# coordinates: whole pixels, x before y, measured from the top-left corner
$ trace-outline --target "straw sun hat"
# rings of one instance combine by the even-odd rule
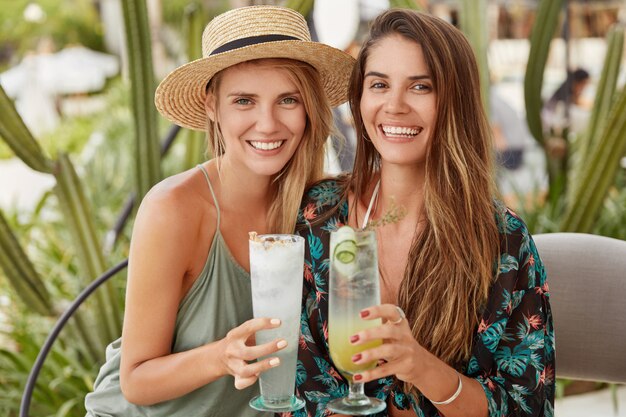
[[[354,60],[351,56],[337,49],[318,42],[312,42],[306,22],[301,14],[288,8],[272,6],[253,6],[234,9],[216,17],[206,26],[202,38],[203,58],[193,61],[174,70],[161,83],[156,90],[155,99],[156,107],[163,116],[181,126],[197,130],[207,130],[207,117],[205,109],[206,87],[210,79],[219,71],[245,61],[264,58],[288,58],[308,63],[318,70],[326,93],[332,106],[339,105],[346,100],[347,87]]]

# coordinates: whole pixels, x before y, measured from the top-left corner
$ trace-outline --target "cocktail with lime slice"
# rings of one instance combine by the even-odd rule
[[[365,396],[362,383],[353,382],[352,377],[355,373],[375,367],[375,362],[357,365],[352,360],[352,355],[382,344],[382,339],[355,346],[350,343],[349,338],[364,329],[381,325],[381,320],[363,320],[360,316],[360,311],[365,308],[380,304],[380,296],[378,272],[376,239],[374,231],[359,231],[345,225],[336,231],[331,233],[330,246],[331,251],[329,293],[329,346],[331,358],[338,369],[350,384],[349,396],[329,402],[327,408],[336,413],[352,415],[366,415],[375,413],[385,409],[385,403],[377,399]]]

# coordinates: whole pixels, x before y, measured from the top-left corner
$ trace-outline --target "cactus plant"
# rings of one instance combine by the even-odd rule
[[[554,162],[548,158],[549,188],[550,200],[555,208],[563,205],[556,200],[563,198],[563,189],[567,184],[569,195],[566,202],[564,215],[560,222],[560,230],[575,232],[590,232],[599,214],[608,191],[615,179],[620,160],[626,149],[626,90],[621,92],[618,98],[614,100],[615,84],[623,46],[624,28],[619,25],[609,32],[607,54],[599,89],[598,89],[587,134],[581,140],[575,166],[580,172],[575,175],[573,168],[568,170],[566,163],[560,165],[558,170],[554,171]],[[544,1],[539,4],[536,19],[531,36],[531,44],[524,84],[527,120],[532,134],[541,145],[545,145],[544,131],[540,115],[542,106],[541,95],[544,70],[552,37],[557,27],[562,1]]]
[[[581,140],[579,152],[584,157],[592,147],[595,144],[599,142],[606,120],[606,116],[609,112],[615,98],[615,91],[623,54],[624,42],[624,24],[618,22],[609,31],[607,35],[607,45],[606,58],[598,85],[589,123],[585,134]]]
[[[0,135],[17,156],[26,164],[34,170],[44,173],[51,173],[53,163],[43,153],[41,148],[32,135],[17,112],[12,102],[0,84]]]
[[[55,177],[57,194],[61,207],[65,209],[66,218],[73,233],[75,248],[80,254],[80,259],[84,279],[92,279],[99,275],[105,268],[102,252],[89,214],[91,210],[70,161],[62,155],[56,162],[45,156],[41,148],[21,119],[13,104],[0,86],[0,135],[18,157],[32,168],[45,173],[50,173]],[[32,288],[39,288],[39,297],[45,296],[41,290],[44,286],[43,282],[32,267],[24,251],[13,237],[8,227],[2,227],[0,231],[2,235],[1,240],[8,253],[12,253],[20,259],[9,256],[0,258],[0,264],[7,273],[11,283],[16,289],[18,294],[27,305],[45,303],[36,308],[46,314],[52,313],[52,302],[32,297],[33,293],[21,284],[25,280],[31,283]],[[121,333],[121,313],[114,307],[118,298],[113,292],[112,288],[108,288],[108,297],[99,294],[99,303],[101,312],[110,311],[110,314],[99,315],[99,321],[104,323],[103,329],[107,341]],[[104,347],[101,342],[99,347]]]
[[[157,118],[153,100],[155,88],[152,59],[150,35],[148,23],[148,15],[145,0],[127,0],[122,1],[132,94],[132,104],[135,122],[136,144],[135,152],[136,160],[136,182],[137,197],[140,201],[151,187],[161,179],[159,146],[156,122]]]
[[[305,17],[307,17],[312,10],[314,5],[314,0],[287,0],[284,5],[284,6],[292,9],[297,11]]]
[[[50,295],[47,290],[41,277],[37,272],[19,243],[16,237],[12,232],[8,224],[2,211],[0,209],[0,265],[8,279],[16,290],[25,304],[39,314],[49,316],[55,314]]]
[[[626,152],[626,89],[623,89],[612,107],[605,126],[600,137],[588,156],[587,161],[579,178],[580,182],[575,189],[576,191],[561,223],[561,230],[574,232],[589,233],[598,215],[609,188],[614,182],[621,159]]]
[[[8,136],[23,124],[22,119],[18,117],[7,123],[7,118],[17,113],[11,102],[7,101],[2,104],[5,110],[0,120],[0,130],[6,143],[30,164],[49,170],[58,182],[55,188],[60,205],[63,209],[74,239],[74,248],[78,252],[83,278],[92,279],[99,275],[105,268],[99,243],[93,227],[93,222],[89,214],[91,210],[85,198],[74,169],[69,160],[61,154],[59,161],[53,161],[45,157],[39,146],[25,126],[14,135]],[[3,216],[0,216],[0,240],[3,249],[0,264],[16,293],[24,303],[43,315],[56,314],[54,304],[45,290],[45,284],[16,239]],[[97,361],[104,355],[102,351],[107,341],[118,336],[121,332],[121,313],[117,307],[119,298],[110,286],[105,293],[99,292],[97,303],[101,312],[95,320],[98,335],[96,340],[89,329],[94,327],[86,317],[81,315],[77,316],[75,324],[86,351]],[[0,90],[0,98],[4,92]]]
[[[417,0],[389,0],[389,4],[391,8],[406,8],[410,9],[421,10],[422,8],[420,4],[419,5]]]
[[[187,41],[187,55],[189,60],[193,60],[201,57],[202,53],[201,42],[200,42],[203,29],[203,15],[202,10],[199,4],[194,2],[189,4],[185,9],[184,17],[185,25],[185,34]],[[197,165],[205,160],[204,156],[207,150],[205,133],[192,130],[185,131],[185,140],[186,144],[185,153],[185,157],[183,163],[183,169],[188,169]]]
[[[470,42],[473,48],[478,63],[482,98],[485,109],[489,110],[489,98],[490,78],[487,55],[488,41],[487,30],[488,26],[487,17],[487,0],[462,0],[460,3],[460,26]]]
[[[6,142],[14,154],[34,170],[53,175],[56,181],[54,191],[70,235],[80,272],[76,276],[82,278],[81,286],[104,272],[106,264],[93,221],[91,210],[78,175],[68,156],[61,152],[55,160],[46,156],[19,116],[12,102],[0,86],[0,138]],[[145,0],[131,0],[123,2],[128,45],[136,134],[137,195],[139,199],[160,177],[160,147],[157,136],[156,112],[152,103],[154,86]],[[83,360],[88,368],[102,362],[104,358],[104,345],[121,334],[121,299],[116,289],[107,283],[105,288],[96,291],[94,303],[89,306],[95,308],[95,315],[89,310],[78,310],[73,317],[72,326],[64,331],[61,337],[64,346]],[[52,300],[41,277],[18,242],[4,217],[0,212],[0,264],[16,293],[32,311],[42,315],[54,315],[58,313],[59,303]],[[66,407],[73,407],[83,401],[74,392]],[[0,404],[0,410],[9,409],[12,416],[16,411],[15,405]],[[57,377],[60,381],[69,376],[60,373]],[[10,355],[9,351],[0,349],[0,355]],[[91,381],[84,379],[82,386],[90,386]],[[43,394],[53,392],[53,388],[47,387]],[[26,362],[22,370],[29,369]]]
[[[57,181],[55,192],[58,197],[65,219],[76,244],[75,246],[82,271],[82,282],[84,286],[107,269],[106,268],[101,245],[95,231],[89,205],[82,189],[82,185],[68,156],[64,154],[60,154],[56,165],[55,174]],[[98,334],[101,338],[101,347],[105,347],[108,342],[118,337],[121,333],[122,316],[120,310],[117,296],[111,284],[107,282],[106,292],[98,291],[96,295],[98,314],[100,324]]]
[[[607,116],[615,99],[615,91],[623,53],[624,39],[624,25],[619,23],[611,27],[607,35],[607,48],[605,61],[597,89],[588,125],[583,134],[579,136],[575,157],[573,161],[570,178],[570,185],[567,198],[568,204],[572,204],[581,182],[579,176],[590,162],[589,158],[594,145],[599,144],[607,121]]]
[[[525,75],[524,84],[524,92],[527,122],[530,131],[539,144],[544,145],[545,140],[541,118],[542,100],[541,93],[542,89],[544,72],[552,39],[558,26],[558,19],[564,0],[539,1],[535,20],[530,39],[530,48]]]

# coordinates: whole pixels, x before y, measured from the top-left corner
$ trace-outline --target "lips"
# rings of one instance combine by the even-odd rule
[[[281,147],[286,141],[284,140],[278,140],[276,141],[247,141],[247,143],[255,149],[258,150],[265,151],[269,151],[277,149]]]

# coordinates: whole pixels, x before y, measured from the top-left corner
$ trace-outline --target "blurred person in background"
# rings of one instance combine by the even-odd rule
[[[492,87],[490,90],[490,106],[491,110],[490,114],[491,118],[490,120],[493,132],[496,155],[496,159],[499,165],[508,170],[516,170],[522,166],[525,147],[533,140],[526,123],[509,103],[501,97],[499,93]]]
[[[581,68],[579,68],[574,71],[569,71],[566,78],[545,103],[542,110],[542,118],[547,129],[554,135],[560,135],[564,128],[568,128],[570,132],[578,132],[584,129],[588,121],[589,113],[592,103],[585,99],[584,92],[591,80],[589,72]]]

